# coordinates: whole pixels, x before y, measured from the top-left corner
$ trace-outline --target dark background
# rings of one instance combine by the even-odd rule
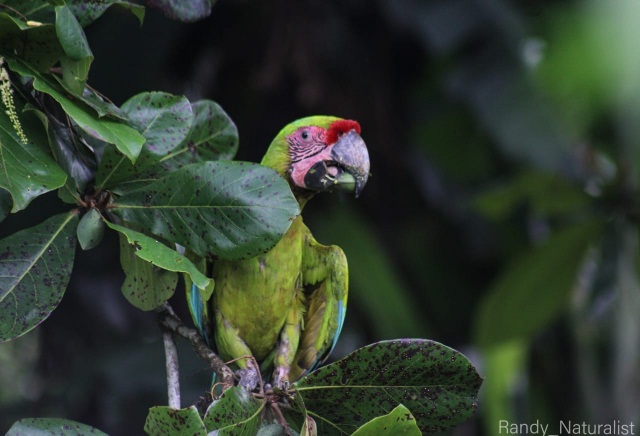
[[[634,59],[634,33],[599,32],[619,16],[640,17],[637,10],[615,10],[598,22],[591,3],[566,1],[446,0],[365,0],[259,1],[219,0],[209,18],[193,24],[176,23],[149,9],[142,28],[132,14],[115,7],[85,30],[95,57],[89,83],[119,105],[138,92],[159,90],[217,101],[237,124],[240,134],[239,160],[259,161],[272,138],[289,121],[312,114],[328,114],[359,120],[371,157],[372,177],[358,200],[339,194],[317,197],[304,209],[305,220],[320,242],[341,245],[349,258],[351,287],[346,325],[334,354],[336,359],[363,345],[382,339],[416,337],[433,339],[464,352],[487,379],[481,391],[479,417],[455,430],[455,435],[496,435],[498,418],[520,422],[578,420],[597,422],[638,419],[640,383],[636,228],[634,220],[638,101],[633,79],[626,89],[623,75],[608,75],[616,66],[634,74],[634,63],[616,65],[623,59]],[[112,434],[140,434],[149,407],[166,402],[162,340],[153,313],[144,313],[130,306],[118,290],[123,278],[119,264],[117,239],[109,233],[99,248],[78,254],[71,285],[58,309],[41,326],[20,339],[0,346],[0,429],[7,429],[17,419],[33,416],[61,416],[87,423]],[[609,238],[595,247],[594,267],[603,274],[581,320],[571,304],[530,335],[493,353],[477,346],[475,327],[484,300],[515,261],[543,244],[565,225],[594,217],[612,225]],[[193,404],[209,385],[210,371],[181,343],[183,404]],[[10,217],[3,224],[3,232],[39,221],[37,215]],[[574,209],[561,190],[581,192],[587,200]],[[187,318],[180,290],[171,302]],[[633,264],[631,275],[617,274],[623,264]],[[53,208],[50,195],[34,204]],[[510,315],[527,318],[526,304]],[[533,280],[529,269],[514,286]],[[554,271],[545,273],[552,288]],[[585,280],[583,267],[575,281]]]

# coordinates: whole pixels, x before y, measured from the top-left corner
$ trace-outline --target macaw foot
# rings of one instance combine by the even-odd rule
[[[253,391],[261,380],[261,376],[258,367],[255,366],[251,360],[247,364],[246,368],[237,370],[235,374],[239,377],[239,381],[238,385],[248,390],[249,391]]]
[[[283,390],[288,390],[290,386],[289,377],[289,368],[279,366],[274,370],[273,377],[273,385],[277,388]]]

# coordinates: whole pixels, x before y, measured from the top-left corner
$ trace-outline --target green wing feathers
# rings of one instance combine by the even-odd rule
[[[305,226],[305,235],[303,240],[302,263],[302,283],[304,287],[306,311],[303,322],[303,328],[298,349],[291,370],[290,379],[294,381],[311,371],[326,360],[335,346],[343,325],[346,311],[348,292],[348,267],[346,258],[342,250],[336,246],[325,246],[320,244],[314,239],[309,230]]]

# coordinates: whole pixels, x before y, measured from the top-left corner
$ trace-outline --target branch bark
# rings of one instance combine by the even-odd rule
[[[208,346],[198,331],[183,324],[177,316],[170,305],[165,302],[159,313],[159,324],[168,331],[173,333],[188,340],[200,358],[206,361],[218,377],[221,382],[230,386],[234,386],[234,373]]]
[[[164,332],[163,337],[165,350],[168,396],[168,406],[174,409],[180,409],[181,406],[179,372],[179,366],[177,350],[174,338],[174,334],[170,332]]]

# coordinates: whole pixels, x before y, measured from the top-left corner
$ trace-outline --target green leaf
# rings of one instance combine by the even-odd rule
[[[46,436],[50,435],[69,436],[94,435],[98,436],[107,435],[96,428],[70,420],[57,418],[25,418],[14,423],[5,436]]]
[[[211,7],[215,0],[154,0],[150,5],[160,10],[163,14],[169,18],[185,22],[193,22],[208,17],[211,12]]]
[[[24,21],[12,17],[3,11],[0,14],[0,51],[4,52],[5,58],[8,53],[11,53],[34,66],[37,71],[46,71],[66,55],[58,39],[54,25],[43,25],[35,27],[31,27],[25,24]]]
[[[470,418],[477,408],[477,394],[482,380],[468,359],[460,353],[437,342],[421,339],[400,339],[375,343],[357,350],[343,359],[319,369],[294,384],[297,391],[303,398],[309,415],[316,420],[319,434],[350,434],[371,419],[390,412],[400,404],[412,411],[418,426],[424,432],[441,431],[459,424]]]
[[[47,318],[60,302],[65,291],[70,277],[74,259],[76,242],[75,235],[78,218],[73,212],[54,216],[35,227],[18,232],[0,241],[0,343],[22,335],[32,329]]]
[[[135,165],[127,162],[123,155],[112,149],[107,149],[100,163],[96,180],[99,187],[112,188],[118,186],[120,191],[129,187],[139,180],[154,180],[169,171],[174,171],[186,165],[204,161],[232,159],[237,151],[238,143],[238,135],[237,128],[221,107],[211,100],[202,100],[190,105],[189,110],[178,104],[164,104],[164,113],[160,113],[159,107],[154,109],[159,115],[168,120],[161,124],[173,124],[172,129],[181,129],[168,136],[164,129],[152,128],[149,132],[145,132],[145,127],[148,123],[141,122],[138,127],[144,134],[147,140]],[[133,118],[138,118],[151,111],[138,103],[134,104],[135,100],[131,100],[123,105],[123,109],[128,106],[128,113]],[[183,103],[185,98],[162,93],[154,93],[166,100]],[[176,133],[183,134],[184,125],[178,117],[191,119],[187,134],[181,138]],[[152,145],[159,141],[165,142],[160,147]],[[151,93],[140,94],[149,97]]]
[[[534,248],[515,261],[496,281],[480,305],[475,323],[476,342],[483,346],[495,345],[512,339],[527,338],[541,330],[567,307],[574,284],[588,248],[596,241],[602,230],[602,222],[594,220],[574,224],[552,236],[544,245]]]
[[[204,422],[208,433],[217,429],[217,436],[242,434],[245,435],[253,435],[257,433],[262,421],[262,414],[265,403],[255,398],[248,392],[244,388],[235,386],[225,390],[221,397],[213,402],[209,407],[205,415]]]
[[[91,209],[80,220],[77,231],[78,240],[82,249],[87,250],[91,249],[97,246],[101,242],[105,226],[99,211],[95,209]]]
[[[145,423],[144,430],[148,435],[182,435],[205,436],[207,435],[204,424],[198,413],[197,409],[193,406],[183,409],[175,409],[165,406],[155,406],[150,409]]]
[[[193,114],[190,103],[185,96],[176,96],[163,92],[145,92],[132,97],[120,107],[128,116],[132,124],[146,138],[145,149],[156,156],[163,157],[177,146],[188,135],[193,119]]]
[[[55,19],[55,15],[54,6],[64,4],[64,0],[3,0],[2,4],[6,6],[5,12],[21,20],[25,27],[29,27],[23,18],[27,18],[28,20],[43,23],[52,23]]]
[[[102,0],[98,1],[76,0],[5,0],[1,3],[7,6],[21,14],[15,18],[27,17],[30,20],[45,23],[50,23],[55,21],[55,11],[52,5],[57,6],[62,6],[66,4],[70,9],[82,27],[86,26],[98,18],[109,8],[114,5],[117,5],[132,12],[138,19],[141,25],[143,21],[145,13],[145,7],[128,1],[118,0]]]
[[[227,259],[249,258],[272,248],[281,238],[299,212],[299,207],[286,181],[273,170],[256,164],[226,161],[222,162],[205,162],[184,167],[142,188],[125,194],[111,205],[110,211],[121,219],[169,241],[182,245],[201,256],[212,254]]]
[[[66,2],[68,6],[72,11],[82,26],[86,26],[98,18],[110,7],[114,5],[120,6],[130,11],[138,18],[140,25],[143,24],[145,13],[145,8],[142,6],[128,1],[116,0],[108,0],[92,1],[88,2],[87,0],[67,0]]]
[[[124,184],[128,188],[132,186],[137,186],[141,181],[143,185],[157,179],[162,173],[158,158],[145,152],[144,145],[139,157],[134,164],[115,148],[111,147],[106,147],[98,166],[96,177],[96,186],[103,190],[108,189],[114,192],[120,193],[128,191],[123,186]]]
[[[60,121],[52,114],[46,115],[39,110],[31,109],[30,112],[42,122],[46,131],[51,151],[56,161],[68,176],[66,184],[70,193],[74,196],[72,204],[78,204],[79,196],[78,192],[84,192],[87,186],[95,178],[95,156],[93,152],[74,136],[68,125]]]
[[[62,78],[58,81],[69,91],[75,96],[82,95],[83,90],[85,89],[86,81],[93,58],[87,58],[79,61],[71,60],[67,58],[60,59],[60,63],[62,74]],[[55,76],[57,80],[59,77]],[[82,101],[86,102],[83,98]]]
[[[302,436],[312,436],[317,435],[317,426],[314,419],[309,415],[303,399],[301,395],[295,394],[286,399],[288,407],[284,407],[281,409],[284,417],[286,419],[289,430],[297,432]],[[284,434],[282,430],[280,434]]]
[[[404,434],[416,436],[421,436],[422,433],[417,425],[416,420],[408,409],[402,405],[397,405],[390,413],[373,419],[356,430],[352,436],[385,435],[397,435]]]
[[[136,256],[164,270],[184,273],[189,275],[191,280],[201,289],[205,289],[210,284],[210,280],[203,274],[198,269],[187,257],[168,247],[162,243],[144,234],[123,226],[118,225],[110,222],[105,222],[110,228],[117,231],[126,237],[129,244],[134,247]]]
[[[139,309],[146,311],[153,310],[160,306],[172,296],[175,291],[178,281],[178,275],[174,272],[159,268],[150,262],[142,259],[136,255],[138,249],[136,246],[129,244],[127,239],[124,235],[120,234],[120,259],[123,270],[125,274],[125,279],[122,286],[122,292],[125,297],[131,304]]]
[[[154,179],[165,171],[160,163],[161,159],[166,157],[186,138],[193,120],[193,113],[189,101],[184,97],[161,92],[144,92],[133,97],[123,104],[122,109],[125,115],[129,117],[133,126],[145,137],[146,141],[135,164],[127,160],[125,156],[113,149],[106,149],[99,166],[97,177],[97,185],[103,188],[115,186],[122,182],[143,179]]]
[[[0,40],[6,43],[6,41],[10,41],[12,36],[14,36],[23,30],[29,29],[30,27],[25,21],[20,18],[15,17],[3,11],[0,15],[0,23],[4,24],[0,29]]]
[[[97,184],[101,187],[111,187],[125,181],[154,178],[164,170],[159,163],[161,159],[167,156],[186,138],[193,120],[193,114],[190,103],[185,97],[161,92],[144,92],[133,97],[123,104],[122,111],[130,119],[131,123],[146,139],[144,146],[135,165],[131,162],[127,161],[126,157],[112,149],[106,150],[100,163],[97,176]]]
[[[197,270],[203,272],[207,270],[208,261],[207,258],[201,257],[190,251],[186,250],[185,251],[184,255],[193,263]],[[209,277],[210,283],[205,287],[200,289],[201,298],[205,302],[209,301],[212,295],[215,288],[215,281]],[[186,282],[184,283],[189,286],[185,287],[191,290],[191,280],[187,275],[185,278]]]
[[[115,120],[100,119],[82,102],[69,98],[59,84],[54,82],[42,75],[32,66],[19,59],[8,57],[6,59],[12,70],[24,76],[33,77],[33,83],[34,89],[46,93],[56,100],[70,117],[88,134],[103,141],[114,145],[131,160],[135,161],[143,145],[145,138],[133,128]]]
[[[166,169],[175,169],[193,163],[210,160],[230,160],[234,158],[238,148],[238,131],[232,120],[218,104],[210,100],[202,100],[192,104],[193,122],[186,138],[179,147],[173,150],[170,156],[163,160]]]
[[[36,11],[36,10],[47,9],[51,10],[48,0],[3,0],[2,4],[6,6],[6,12],[9,13],[17,19],[19,19],[26,25],[22,19],[24,17],[31,18]]]
[[[19,138],[11,121],[4,109],[0,111],[0,187],[8,191],[13,199],[13,205],[12,212],[16,212],[25,208],[35,198],[45,193],[65,185],[66,175],[47,152],[49,145],[39,121],[30,113],[17,111],[23,131],[26,132],[28,141],[25,145]]]
[[[121,109],[111,102],[106,100],[103,96],[93,89],[85,87],[82,91],[80,95],[75,95],[90,107],[95,110],[99,117],[103,117],[108,116],[123,121],[128,122],[128,117]],[[55,76],[57,80],[59,77]]]
[[[128,123],[129,121],[128,116],[116,105],[109,101],[97,91],[86,86],[80,87],[77,81],[70,84],[66,83],[64,79],[57,75],[50,75],[47,77],[55,79],[59,85],[77,100],[85,104],[96,112],[99,118],[106,117]],[[84,68],[82,61],[74,63],[74,61],[62,59],[61,66],[63,69],[63,75],[66,63],[69,63],[68,68],[75,69]],[[86,65],[87,71],[90,63]]]
[[[75,205],[79,204],[83,201],[73,185],[68,179],[66,184],[58,190],[58,198],[65,203]]]
[[[56,20],[55,24],[57,36],[65,52],[71,60],[80,61],[89,58],[93,58],[86,36],[80,24],[68,6],[55,6]]]

